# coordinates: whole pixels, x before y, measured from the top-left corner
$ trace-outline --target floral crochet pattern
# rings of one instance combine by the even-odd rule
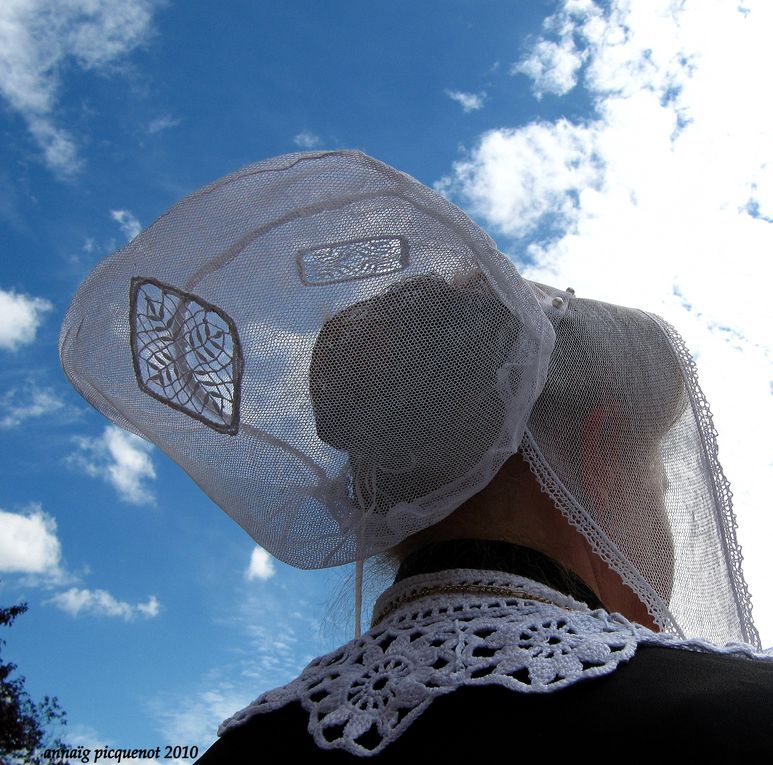
[[[499,684],[522,693],[548,693],[587,678],[608,674],[633,657],[639,643],[773,659],[773,652],[759,652],[747,644],[731,643],[722,648],[702,640],[684,640],[670,633],[658,633],[602,609],[592,610],[585,604],[532,579],[500,571],[451,569],[405,578],[382,593],[374,607],[374,626],[367,632],[334,651],[314,659],[294,681],[265,693],[220,726],[219,735],[247,721],[252,715],[268,712],[298,699],[309,714],[308,729],[321,749],[337,748],[365,757],[378,753],[409,727],[436,697],[467,685]],[[520,591],[522,596],[468,592],[443,592],[406,599],[429,588],[459,588],[469,586]],[[379,622],[381,612],[389,615]]]

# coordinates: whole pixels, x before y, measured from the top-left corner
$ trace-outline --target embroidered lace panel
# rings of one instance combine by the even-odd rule
[[[131,280],[130,301],[131,344],[136,378],[141,390],[167,405],[192,417],[219,432],[235,435],[238,430],[241,375],[243,364],[241,346],[234,321],[223,310],[194,294],[185,292],[151,278],[135,277]]]
[[[463,686],[499,684],[518,692],[549,693],[587,678],[605,675],[632,658],[639,643],[773,660],[773,649],[761,652],[744,643],[730,643],[721,648],[701,639],[684,640],[671,633],[658,633],[603,609],[591,610],[586,604],[534,580],[502,571],[463,569],[452,569],[408,577],[386,589],[374,604],[372,629],[337,649],[312,660],[294,681],[266,692],[219,726],[219,736],[257,714],[266,713],[298,699],[309,714],[308,731],[321,749],[340,749],[364,757],[376,754],[401,735],[427,708],[434,698]],[[425,588],[457,588],[470,585],[517,590],[519,594],[448,592],[423,593]],[[405,600],[418,593],[416,600]]]

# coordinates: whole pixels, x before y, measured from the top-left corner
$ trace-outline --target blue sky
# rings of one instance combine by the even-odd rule
[[[212,743],[218,723],[265,690],[288,682],[313,658],[353,637],[351,567],[302,572],[269,557],[163,453],[109,424],[77,395],[61,372],[57,351],[59,324],[76,287],[97,262],[150,224],[182,196],[251,162],[298,149],[357,148],[442,191],[486,229],[527,278],[577,290],[578,295],[654,311],[676,326],[693,352],[719,435],[720,459],[731,486],[756,623],[765,647],[773,645],[769,501],[773,488],[773,462],[767,437],[773,427],[773,358],[768,284],[773,283],[773,167],[770,163],[773,115],[767,94],[771,6],[764,2],[558,1],[282,2],[162,3],[151,0],[9,0],[0,6],[0,577],[0,603],[28,600],[30,609],[7,634],[6,656],[20,665],[33,697],[54,693],[68,712],[68,740],[90,746],[199,745]],[[385,583],[373,580],[366,594],[367,607]]]

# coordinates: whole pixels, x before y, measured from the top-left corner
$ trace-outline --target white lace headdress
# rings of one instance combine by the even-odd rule
[[[157,444],[268,552],[290,565],[310,570],[356,562],[360,589],[362,561],[439,521],[487,485],[518,448],[552,501],[644,603],[660,628],[682,637],[759,645],[742,567],[729,486],[719,463],[716,434],[691,356],[675,329],[656,314],[588,299],[523,278],[485,232],[445,198],[411,177],[356,150],[290,153],[253,164],[185,197],[127,245],[103,260],[81,284],[64,318],[59,351],[66,375],[81,394],[114,423]],[[356,634],[360,636],[358,588]]]

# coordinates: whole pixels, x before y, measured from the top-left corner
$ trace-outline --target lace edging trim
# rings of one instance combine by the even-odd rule
[[[498,684],[519,692],[545,694],[587,678],[608,674],[633,657],[639,643],[773,660],[773,649],[762,652],[747,644],[733,643],[720,647],[701,639],[685,640],[671,633],[656,633],[625,618],[622,614],[590,609],[587,605],[536,581],[502,571],[455,569],[408,577],[388,588],[375,603],[374,616],[391,603],[431,582],[440,585],[488,585],[514,588],[524,593],[520,596],[463,592],[429,594],[401,604],[363,635],[313,660],[292,682],[264,693],[219,726],[218,736],[248,721],[253,715],[266,713],[297,700],[309,714],[308,730],[319,748],[343,750],[362,757],[375,755],[402,734],[427,708],[433,699],[463,686]],[[529,595],[554,600],[548,603],[530,599]]]
[[[710,465],[713,485],[717,493],[718,518],[723,544],[730,570],[730,578],[737,607],[742,637],[758,649],[762,646],[759,633],[753,621],[751,595],[742,572],[743,557],[736,533],[738,525],[732,506],[732,490],[719,461],[717,437],[718,433],[713,423],[713,418],[708,401],[698,381],[697,366],[678,330],[663,318],[651,313],[646,313],[660,325],[676,350],[686,373],[693,406],[698,422],[699,430]]]

